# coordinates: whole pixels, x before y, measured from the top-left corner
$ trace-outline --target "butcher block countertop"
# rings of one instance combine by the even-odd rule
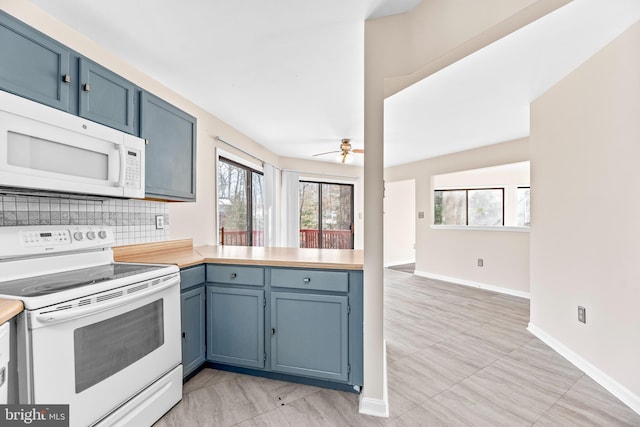
[[[4,323],[23,311],[23,304],[20,300],[6,299],[0,298],[0,324]]]
[[[363,250],[318,249],[267,247],[227,246],[199,246],[194,249],[205,257],[205,262],[216,263],[273,266],[282,266],[311,268],[363,270]]]
[[[231,246],[203,246],[193,247],[191,239],[170,241],[114,247],[114,260],[121,262],[134,262],[175,264],[182,268],[205,263],[296,267],[309,268],[358,270],[363,270],[363,250],[320,249]]]
[[[193,246],[192,239],[186,239],[182,240],[177,240],[113,247],[114,256],[114,260],[118,262],[132,262],[162,264],[176,264],[179,268],[183,268],[204,263],[204,257],[194,250]]]

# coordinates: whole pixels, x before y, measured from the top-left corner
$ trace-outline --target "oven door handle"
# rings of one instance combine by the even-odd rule
[[[177,275],[169,279],[163,283],[135,293],[97,304],[92,304],[78,308],[73,308],[64,310],[47,312],[36,315],[36,320],[44,324],[51,324],[93,315],[110,309],[129,304],[136,301],[157,293],[170,287],[179,284],[181,278]]]

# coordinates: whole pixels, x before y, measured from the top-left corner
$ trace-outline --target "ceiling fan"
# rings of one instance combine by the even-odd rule
[[[350,139],[345,138],[341,140],[340,149],[338,150],[321,153],[315,154],[312,156],[320,156],[329,154],[338,153],[336,161],[340,163],[347,164],[353,162],[354,157],[353,154],[360,154],[364,153],[364,149],[352,149],[350,142]]]

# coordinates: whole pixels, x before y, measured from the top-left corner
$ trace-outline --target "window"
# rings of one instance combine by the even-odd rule
[[[499,226],[504,225],[504,189],[500,188],[492,188],[490,189],[466,189],[444,190],[435,190],[434,195],[434,224],[439,225],[461,225],[484,226]]]
[[[516,220],[516,226],[530,226],[530,187],[518,187],[516,190],[517,207]]]
[[[300,181],[299,186],[300,220],[300,248],[320,248],[353,249],[353,185],[315,182]]]
[[[246,246],[264,246],[264,205],[263,194],[264,178],[262,173],[230,160],[220,157],[218,164],[218,209],[220,232],[220,241],[223,245]]]

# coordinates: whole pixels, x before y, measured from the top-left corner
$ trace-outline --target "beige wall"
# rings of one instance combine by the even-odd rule
[[[385,181],[392,182],[414,178],[416,182],[416,212],[424,212],[424,219],[416,218],[416,274],[451,280],[461,283],[495,289],[521,296],[529,296],[529,233],[525,231],[491,231],[439,229],[433,228],[433,213],[432,180],[435,175],[525,161],[529,160],[529,142],[526,138],[385,169]],[[484,267],[477,267],[477,258],[483,258]]]
[[[415,243],[416,239],[415,228],[416,215],[415,208],[415,179],[391,182],[385,182],[384,190],[384,266],[390,266],[415,262]]]
[[[532,226],[531,231],[531,325],[533,330],[556,346],[558,350],[640,412],[640,325],[638,305],[640,301],[640,224],[639,169],[640,149],[640,24],[636,24],[533,103],[531,110]],[[577,305],[586,307],[587,324],[577,322]]]

